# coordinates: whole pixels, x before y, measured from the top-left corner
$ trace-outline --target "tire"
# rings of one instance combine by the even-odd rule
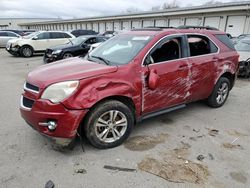
[[[99,104],[90,111],[85,120],[84,127],[84,132],[89,142],[95,147],[99,149],[103,149],[112,148],[118,146],[124,142],[129,136],[133,128],[134,124],[134,117],[130,108],[121,102],[114,100],[110,100]],[[119,124],[117,125],[117,121]],[[116,118],[111,118],[114,117]]]
[[[28,46],[23,46],[22,48],[21,46],[20,53],[23,57],[32,57],[33,55],[33,51],[32,47]]]
[[[217,82],[211,95],[209,96],[208,101],[208,105],[214,108],[217,108],[223,106],[227,99],[228,98],[231,86],[229,79],[225,77],[221,77]]]
[[[65,59],[73,57],[74,56],[70,53],[67,53],[67,52],[63,55],[63,59]]]

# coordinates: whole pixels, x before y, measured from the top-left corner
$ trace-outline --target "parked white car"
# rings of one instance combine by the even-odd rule
[[[9,31],[0,31],[0,47],[5,47],[7,43],[10,39],[20,38],[21,36],[13,32]]]
[[[75,36],[68,32],[60,31],[40,31],[31,34],[22,38],[15,39],[9,40],[6,46],[6,50],[11,54],[15,56],[19,56],[20,55],[26,57],[30,57],[35,53],[39,53],[43,52],[48,48],[59,45],[68,43],[73,38],[75,38]]]
[[[238,74],[239,76],[248,77],[246,78],[250,77],[250,37],[246,37],[238,41],[237,42],[235,45],[235,49],[236,49],[240,56],[239,63],[239,70]]]

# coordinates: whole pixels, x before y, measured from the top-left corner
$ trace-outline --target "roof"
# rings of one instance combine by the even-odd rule
[[[61,23],[70,23],[79,21],[83,22],[94,21],[99,21],[103,20],[104,21],[116,19],[124,19],[137,18],[137,20],[139,15],[141,19],[142,18],[145,18],[166,16],[175,15],[181,15],[193,13],[215,12],[225,11],[242,10],[249,10],[250,6],[250,1],[240,1],[242,2],[238,2],[222,3],[213,5],[197,6],[179,8],[175,8],[163,10],[155,11],[147,11],[131,13],[123,14],[111,15],[105,16],[89,17],[74,19],[57,20],[41,22],[37,22],[23,23],[18,25],[28,25],[41,24],[58,23],[59,20],[60,22]]]

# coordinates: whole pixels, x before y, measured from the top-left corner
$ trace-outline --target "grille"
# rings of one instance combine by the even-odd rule
[[[25,97],[23,97],[22,100],[22,105],[27,108],[32,108],[32,107],[34,103],[34,101]]]
[[[49,49],[47,49],[45,53],[46,58],[47,57],[51,57],[52,55],[53,50]]]
[[[25,88],[26,90],[30,90],[37,93],[39,92],[39,87],[38,87],[27,82],[25,84]]]

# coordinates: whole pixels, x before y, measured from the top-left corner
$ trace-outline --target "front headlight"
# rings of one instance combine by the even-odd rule
[[[53,84],[46,88],[41,97],[43,99],[47,99],[54,103],[57,103],[63,100],[71,95],[77,88],[79,84],[79,81],[64,81],[66,82],[61,82]]]
[[[61,50],[56,50],[51,53],[54,55],[56,55],[61,53],[63,51]]]

